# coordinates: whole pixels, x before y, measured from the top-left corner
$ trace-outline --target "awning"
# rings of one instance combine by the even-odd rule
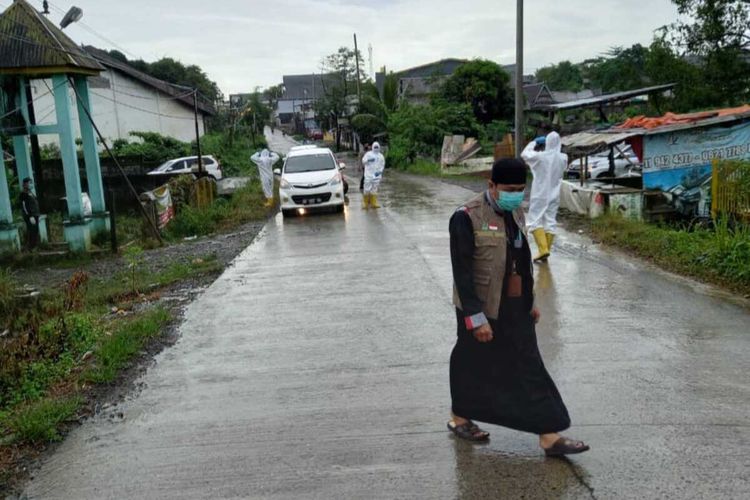
[[[564,149],[568,152],[578,152],[584,154],[589,154],[603,150],[613,145],[621,143],[630,138],[642,135],[643,131],[603,131],[601,132],[582,132],[562,137],[562,144]]]

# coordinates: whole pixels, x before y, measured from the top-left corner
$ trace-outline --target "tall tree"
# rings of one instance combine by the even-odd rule
[[[612,92],[630,90],[649,84],[645,68],[648,49],[638,43],[628,48],[614,47],[609,50],[605,56],[583,62],[584,74],[592,87],[599,88],[606,92]]]
[[[536,73],[536,78],[541,82],[545,82],[549,88],[553,90],[578,92],[583,89],[583,75],[579,66],[574,64],[569,61],[562,61],[562,62],[541,68]]]
[[[691,63],[685,58],[678,55],[664,38],[656,38],[649,48],[645,62],[645,72],[652,85],[675,83],[676,87],[672,96],[668,101],[670,111],[684,112],[712,106],[711,93],[708,88],[701,68]]]
[[[704,71],[708,87],[712,90],[716,104],[738,104],[750,98],[750,62],[748,62],[748,51],[750,47],[750,2],[746,0],[672,0],[685,20],[671,26],[675,43],[688,54],[697,56]]]
[[[357,59],[355,51],[346,47],[340,47],[338,51],[324,58],[321,63],[321,68],[324,73],[323,82],[323,97],[315,101],[315,109],[317,117],[323,124],[336,129],[336,150],[340,149],[341,143],[341,136],[340,119],[348,117],[350,109],[349,102],[349,96],[356,93]],[[361,53],[359,57],[360,69],[360,74],[363,74]],[[332,78],[328,78],[324,75],[332,75]]]
[[[512,102],[512,92],[509,84],[510,76],[496,63],[491,61],[478,59],[466,63],[458,67],[454,73],[445,81],[438,94],[437,99],[443,99],[449,102],[460,104],[468,104],[472,109],[477,120],[481,123],[486,124],[498,119],[512,118],[513,109]]]

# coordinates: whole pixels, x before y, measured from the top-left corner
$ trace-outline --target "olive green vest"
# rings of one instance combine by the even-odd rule
[[[487,201],[484,192],[463,205],[469,215],[473,225],[475,241],[475,248],[473,260],[473,279],[476,293],[483,306],[482,311],[488,319],[497,319],[502,298],[504,278],[506,269],[507,241],[504,218],[494,210]],[[525,221],[523,213],[520,208],[513,212],[513,216],[519,228],[526,234]],[[454,305],[459,309],[463,309],[454,283],[453,299]]]

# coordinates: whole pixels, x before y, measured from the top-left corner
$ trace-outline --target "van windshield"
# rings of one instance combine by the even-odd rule
[[[331,155],[327,153],[321,153],[315,154],[286,158],[285,173],[296,173],[316,171],[334,170],[336,169],[336,165]]]

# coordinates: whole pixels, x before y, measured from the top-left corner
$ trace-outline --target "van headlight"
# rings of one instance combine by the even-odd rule
[[[283,177],[280,181],[280,189],[289,189],[291,188],[291,184],[285,179]]]
[[[330,186],[336,186],[342,183],[341,173],[337,173],[331,180],[329,183]]]

